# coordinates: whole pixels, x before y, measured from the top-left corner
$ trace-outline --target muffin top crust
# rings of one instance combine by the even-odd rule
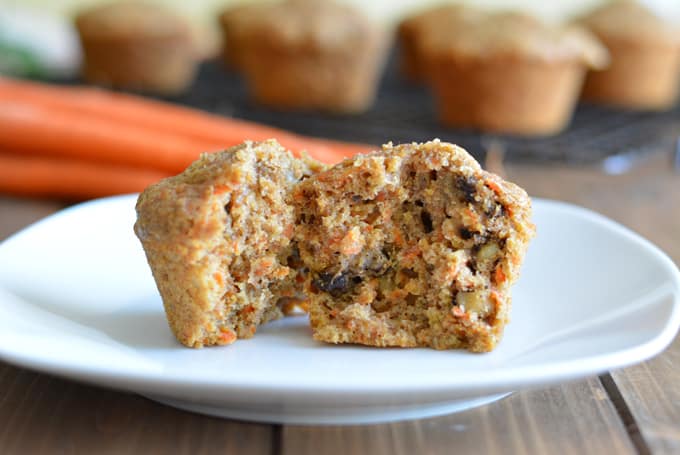
[[[608,3],[598,8],[577,21],[600,37],[619,40],[664,45],[680,45],[680,28],[666,21],[638,2],[630,0],[621,0]]]
[[[282,2],[260,4],[241,9],[234,14],[227,10],[222,17],[222,22],[236,27],[243,35],[269,47],[289,49],[298,48],[323,50],[352,49],[364,45],[366,41],[382,33],[361,12],[350,6],[329,1],[317,0],[287,0]]]
[[[125,2],[112,3],[93,7],[82,12],[76,19],[77,26],[81,33],[91,37],[103,37],[110,38],[134,36],[138,35],[159,37],[172,36],[179,34],[189,34],[189,27],[182,17],[170,10],[162,6],[146,2],[139,2],[123,1]]]
[[[606,50],[595,37],[581,27],[573,25],[563,26],[548,24],[530,15],[517,12],[488,12],[478,9],[458,6],[428,20],[432,25],[419,27],[421,31],[421,45],[424,50],[434,55],[443,56],[477,58],[489,58],[504,57],[530,59],[549,62],[558,61],[578,61],[595,68],[604,67],[608,62],[608,54]]]

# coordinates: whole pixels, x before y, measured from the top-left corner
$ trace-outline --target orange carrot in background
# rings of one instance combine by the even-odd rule
[[[30,82],[5,79],[0,79],[0,99],[7,101],[24,101],[51,108],[70,110],[114,121],[118,123],[134,124],[143,128],[159,131],[172,131],[198,140],[222,143],[229,139],[229,131],[225,132],[225,127],[220,118],[202,111],[131,95],[94,88],[63,86],[58,87]],[[246,136],[252,133],[253,125],[247,125],[241,129]],[[268,128],[255,126],[256,133],[266,132]],[[241,143],[244,138],[239,138]]]
[[[248,140],[276,139],[296,154],[305,151],[318,160],[332,164],[352,155],[373,150],[373,146],[307,137],[251,122],[221,116],[136,96],[83,87],[59,87],[30,82],[0,78],[0,192],[25,196],[54,196],[81,199],[141,191],[149,185],[165,177],[181,172],[203,152],[221,150]]]
[[[345,158],[351,157],[357,154],[363,154],[371,152],[371,151],[380,150],[380,146],[358,143],[343,142],[337,140],[325,139],[309,138],[313,141],[327,147],[333,151],[333,156],[338,157],[336,161],[329,162],[328,164],[335,164]]]
[[[77,160],[57,159],[41,157],[29,157],[0,153],[0,192],[13,195],[39,197],[44,196],[83,199],[138,192],[169,175],[160,172],[141,169],[99,164]]]
[[[135,96],[98,89],[71,86],[57,87],[44,84],[0,78],[0,101],[26,103],[60,111],[68,111],[111,121],[116,124],[131,124],[139,128],[182,135],[203,142],[220,144],[221,149],[238,144],[247,139],[260,140],[275,138],[285,147],[295,152],[305,150],[315,158],[328,163],[335,163],[345,157],[369,151],[374,147],[362,144],[357,144],[300,136],[280,129],[242,120],[223,117],[198,110]]]
[[[105,120],[66,111],[50,110],[39,107],[0,103],[0,148],[32,155],[38,155],[85,160],[96,162],[160,170],[170,173],[179,173],[203,152],[221,147],[217,144],[211,144],[168,133],[162,133],[129,125],[113,125]]]

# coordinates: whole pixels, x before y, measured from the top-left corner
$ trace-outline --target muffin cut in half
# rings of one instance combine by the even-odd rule
[[[289,202],[290,192],[297,182],[321,169],[322,165],[308,160],[296,159],[274,140],[256,143],[248,142],[220,153],[205,154],[182,173],[151,186],[141,194],[137,203],[137,220],[134,231],[141,241],[163,302],[170,328],[180,342],[189,347],[228,344],[239,338],[250,338],[260,324],[279,317],[299,299],[301,289],[297,254],[291,242],[295,228],[294,209]]]
[[[306,269],[306,289],[313,335],[318,340],[334,343],[356,343],[375,346],[428,346],[438,349],[463,348],[477,352],[490,351],[496,346],[508,321],[511,301],[510,288],[517,277],[529,241],[533,234],[530,199],[521,188],[481,169],[478,163],[462,148],[436,140],[422,144],[384,145],[382,151],[354,157],[298,183],[293,192],[297,226],[295,238],[299,246],[300,258]]]

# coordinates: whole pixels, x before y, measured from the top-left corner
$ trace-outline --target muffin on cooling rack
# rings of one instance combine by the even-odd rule
[[[462,348],[477,352],[491,351],[500,340],[510,312],[510,288],[519,275],[519,269],[534,229],[531,219],[531,202],[525,191],[493,174],[483,171],[475,160],[462,148],[436,140],[421,144],[385,145],[381,151],[348,159],[299,183],[292,193],[298,225],[295,235],[302,263],[306,266],[310,320],[315,338],[324,342],[406,347],[425,346],[441,349]]]
[[[400,55],[400,67],[402,74],[412,81],[417,82],[422,81],[428,73],[425,69],[424,52],[422,48],[422,35],[433,29],[448,30],[448,33],[454,34],[459,23],[462,22],[475,20],[481,12],[475,8],[458,4],[447,4],[428,9],[420,13],[406,18],[399,23],[397,33]]]
[[[222,60],[227,66],[237,70],[243,68],[244,31],[247,31],[249,22],[257,17],[263,5],[247,3],[249,4],[241,4],[231,7],[223,12],[219,17],[219,24],[222,34]]]
[[[227,29],[237,30],[238,38],[227,46],[227,51],[234,55],[247,81],[251,94],[257,102],[276,108],[318,110],[342,113],[360,112],[370,107],[374,99],[379,76],[385,59],[386,37],[384,31],[370,23],[362,14],[353,8],[329,1],[313,0],[290,0],[283,2],[257,6],[257,12],[226,14]]]
[[[189,27],[181,17],[161,6],[149,3],[120,2],[94,7],[80,13],[76,19],[76,26],[79,34],[84,56],[83,76],[87,81],[101,85],[125,88],[163,94],[175,94],[181,92],[189,86],[193,80],[196,71],[197,61],[196,53],[193,46]]]
[[[441,122],[450,126],[474,128],[489,131],[529,135],[544,135],[556,133],[563,129],[569,121],[582,86],[584,75],[589,67],[599,68],[607,64],[608,58],[606,50],[592,35],[577,27],[559,27],[546,24],[529,15],[507,12],[494,13],[478,11],[459,22],[454,29],[438,27],[427,28],[422,31],[420,39],[423,52],[423,67],[438,103]]]
[[[587,75],[582,98],[595,102],[635,109],[662,110],[671,107],[677,99],[680,80],[680,28],[665,21],[640,4],[632,1],[617,1],[605,5],[582,18],[579,22],[592,31],[607,47],[611,56],[611,65],[603,71],[592,71]]]

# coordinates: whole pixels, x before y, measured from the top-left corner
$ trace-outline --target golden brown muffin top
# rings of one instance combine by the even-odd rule
[[[222,12],[219,17],[220,23],[226,27],[245,26],[253,19],[255,19],[259,16],[264,5],[259,3],[242,3],[230,7]]]
[[[260,184],[258,175],[275,175],[276,180],[291,185],[305,177],[324,170],[326,166],[305,155],[297,159],[274,139],[258,142],[248,141],[221,152],[203,154],[180,174],[164,179],[146,189],[140,196],[137,203],[138,220],[135,226],[135,232],[141,241],[164,241],[170,238],[182,238],[189,242],[212,235],[212,221],[206,218],[209,207],[214,201],[211,196],[228,193],[232,193],[239,188],[247,193],[249,187]],[[269,199],[280,196],[280,188],[261,188],[276,194]],[[223,214],[221,206],[218,211]]]
[[[577,21],[597,35],[605,38],[618,39],[627,41],[676,45],[680,44],[680,28],[666,21],[655,14],[651,10],[635,1],[629,0],[621,0],[608,3],[596,9]]]
[[[90,37],[111,37],[148,36],[158,37],[189,33],[189,26],[182,17],[167,8],[153,3],[125,1],[96,6],[79,13],[76,19],[77,26],[81,34]]]
[[[399,26],[400,31],[419,33],[423,30],[441,27],[454,26],[459,22],[477,20],[480,14],[484,14],[482,10],[472,7],[459,4],[446,4],[433,7],[404,19]]]
[[[445,14],[423,16],[420,20],[421,45],[423,49],[436,55],[446,55],[481,58],[494,57],[519,57],[547,61],[578,60],[591,67],[602,67],[608,63],[608,53],[596,38],[585,30],[577,26],[562,26],[547,24],[530,15],[517,12],[489,12],[478,9],[458,6],[454,9],[443,10]]]
[[[287,48],[338,49],[348,49],[363,45],[366,41],[376,34],[376,30],[365,16],[354,8],[331,1],[317,0],[288,0],[282,2],[261,4],[248,7],[239,6],[237,11],[226,11],[222,16],[222,23],[228,26],[233,25],[255,41],[261,43],[265,42],[270,46]]]

